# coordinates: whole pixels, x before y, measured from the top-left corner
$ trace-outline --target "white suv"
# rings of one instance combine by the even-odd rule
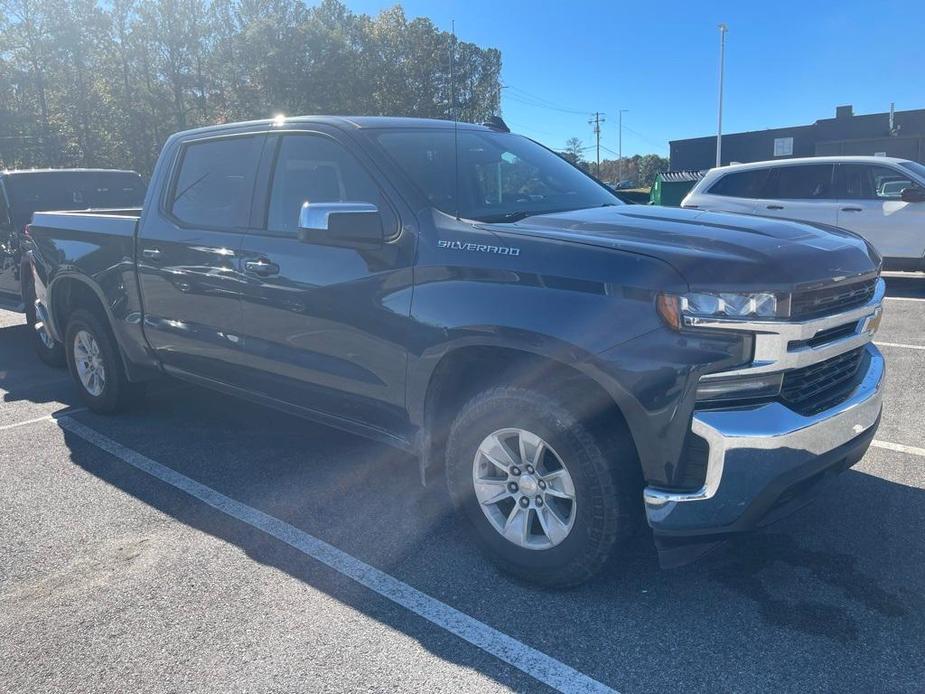
[[[736,212],[819,223],[841,227],[867,239],[884,258],[884,268],[925,272],[925,165],[904,159],[862,156],[804,158],[733,165],[710,170],[682,201],[681,207],[719,211]]]

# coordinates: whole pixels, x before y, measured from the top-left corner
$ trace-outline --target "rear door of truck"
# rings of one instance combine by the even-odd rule
[[[162,194],[150,197],[141,221],[136,250],[139,282],[144,310],[144,330],[147,341],[168,371],[173,370],[237,385],[245,362],[240,333],[241,316],[240,295],[245,278],[241,275],[238,253],[249,224],[254,184],[267,126],[178,142],[150,185]]]

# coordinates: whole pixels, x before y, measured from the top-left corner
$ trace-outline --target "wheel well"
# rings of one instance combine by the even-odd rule
[[[465,347],[450,353],[441,360],[431,378],[425,400],[425,430],[429,432],[425,446],[422,473],[427,475],[443,466],[449,429],[458,412],[465,403],[483,390],[500,385],[512,385],[536,390],[565,404],[575,412],[576,416],[595,428],[616,434],[625,433],[628,440],[632,442],[627,423],[618,405],[604,388],[581,371],[557,361],[514,349],[491,347]]]
[[[34,304],[35,299],[34,280],[32,273],[32,267],[27,258],[23,258],[20,267],[20,296],[23,303],[24,311],[30,318],[35,309]]]
[[[61,279],[54,287],[51,310],[55,326],[61,338],[63,339],[69,317],[76,309],[81,308],[91,311],[103,318],[108,326],[109,321],[108,316],[99,298],[92,289],[82,282],[74,279]]]

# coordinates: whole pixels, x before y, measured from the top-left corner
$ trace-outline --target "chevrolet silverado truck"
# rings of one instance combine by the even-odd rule
[[[38,314],[65,351],[71,373],[89,409],[110,413],[130,403],[146,381],[162,373],[386,442],[416,459],[423,482],[444,476],[452,502],[490,558],[517,577],[551,586],[575,585],[595,574],[645,516],[665,566],[688,561],[734,534],[763,526],[801,505],[823,481],[860,460],[879,425],[885,361],[871,340],[880,321],[884,290],[878,254],[862,238],[837,229],[758,217],[623,205],[612,192],[544,147],[494,122],[489,126],[416,119],[302,117],[216,126],[173,135],[163,149],[140,213],[36,213],[30,255]]]
[[[35,316],[34,298],[26,256],[29,246],[28,225],[34,212],[41,210],[66,210],[96,208],[137,208],[143,200],[145,188],[141,175],[132,171],[100,169],[33,169],[0,171],[0,306],[25,312],[37,353],[44,362],[62,367],[65,362],[63,350]]]

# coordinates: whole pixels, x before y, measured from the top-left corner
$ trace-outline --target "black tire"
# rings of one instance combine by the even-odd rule
[[[480,545],[490,559],[505,572],[532,583],[559,588],[577,585],[593,577],[609,558],[617,544],[629,537],[636,528],[641,495],[641,483],[636,453],[628,434],[596,433],[603,429],[578,420],[566,406],[541,393],[514,387],[498,387],[477,395],[464,406],[451,427],[447,448],[446,474],[450,496],[458,512],[467,519]],[[473,461],[483,440],[492,433],[509,428],[523,429],[537,435],[551,446],[562,460],[574,483],[576,508],[574,524],[565,539],[554,546],[538,550],[521,547],[503,537],[487,519],[476,497],[473,479]]]
[[[41,333],[42,328],[38,324],[34,302],[30,293],[26,292],[23,298],[27,323],[33,348],[39,359],[47,365],[57,368],[65,367],[67,362],[63,344],[51,339],[51,344],[47,344]]]
[[[113,413],[125,409],[133,399],[140,395],[139,384],[132,384],[126,377],[117,345],[109,327],[96,313],[83,309],[73,311],[68,321],[64,346],[69,369],[83,400],[89,409],[99,413]],[[105,379],[100,394],[92,394],[80,379],[75,358],[75,342],[79,331],[86,331],[92,336],[99,348],[99,358],[105,372]]]

